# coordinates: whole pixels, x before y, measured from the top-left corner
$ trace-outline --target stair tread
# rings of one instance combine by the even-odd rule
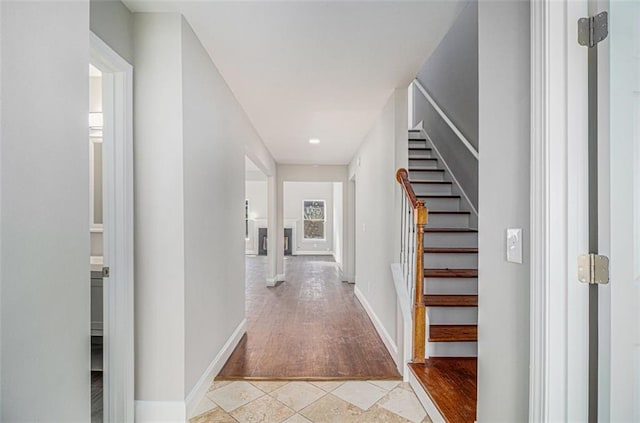
[[[408,150],[411,151],[429,151],[433,149],[430,147],[409,147]]]
[[[410,180],[410,183],[413,184],[442,184],[442,185],[446,184],[450,185],[453,183],[450,181],[445,181],[429,180],[425,181],[415,180]]]
[[[409,170],[409,172],[414,171],[421,171],[438,172],[445,172],[445,170],[443,169],[431,169],[419,168],[411,167],[407,170]]]
[[[424,248],[424,252],[427,253],[453,253],[451,254],[460,253],[467,253],[469,254],[478,253],[478,248],[453,248],[447,247],[439,248],[427,247],[429,248]]]
[[[417,198],[460,198],[460,195],[448,194],[420,194],[422,195],[417,195]]]
[[[452,232],[453,233],[478,233],[477,229],[469,228],[440,228],[428,227],[429,226],[425,227],[425,232],[444,233]],[[429,211],[429,213],[434,213],[431,211]]]
[[[477,359],[464,357],[429,357],[424,364],[414,363],[408,363],[409,367],[426,393],[440,413],[446,422],[472,422],[476,420],[477,389]]]
[[[478,278],[478,269],[461,269],[439,268],[424,268],[424,277],[433,278]]]
[[[429,342],[470,342],[477,341],[477,325],[429,325]]]
[[[470,213],[469,211],[465,211],[445,210],[429,210],[429,214],[465,214],[469,215]]]
[[[425,305],[428,307],[478,307],[478,295],[462,295],[426,294],[424,297]]]
[[[423,160],[427,161],[427,160],[431,161],[435,161],[439,160],[437,158],[433,158],[429,157],[430,158],[419,157],[415,158],[409,157],[409,160]]]

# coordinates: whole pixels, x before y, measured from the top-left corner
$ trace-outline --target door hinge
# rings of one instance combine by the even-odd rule
[[[578,278],[580,282],[592,284],[607,284],[609,281],[609,261],[608,257],[591,253],[591,254],[580,255],[578,258]]]
[[[578,19],[578,44],[591,48],[597,45],[599,42],[604,40],[608,35],[608,12],[602,12],[594,16],[582,18]]]
[[[110,268],[108,267],[103,267],[102,270],[102,277],[105,278],[109,278],[110,276]]]

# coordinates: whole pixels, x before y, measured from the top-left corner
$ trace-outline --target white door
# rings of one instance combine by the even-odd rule
[[[610,257],[610,284],[599,287],[599,361],[598,420],[602,422],[640,422],[640,1],[609,1],[609,35],[601,50],[599,79],[601,100],[599,100],[600,120],[603,124],[599,146],[599,172],[601,176],[599,187],[599,223],[600,253]]]

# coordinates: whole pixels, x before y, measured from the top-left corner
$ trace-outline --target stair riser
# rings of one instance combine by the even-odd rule
[[[415,160],[409,159],[409,167],[413,168],[428,169],[436,169],[438,168],[438,164],[437,160]]]
[[[444,194],[448,195],[451,194],[452,184],[430,184],[412,184],[412,188],[413,188],[416,195],[424,195],[435,194],[437,195]]]
[[[477,232],[470,232],[454,233],[450,232],[444,233],[432,233],[426,232],[424,238],[424,244],[426,247],[441,248],[445,248],[449,247],[454,248],[477,248]],[[427,226],[429,226],[428,222]]]
[[[440,181],[444,180],[444,172],[424,170],[425,171],[409,171],[409,179],[419,181]]]
[[[425,136],[419,131],[412,132],[414,131],[410,132],[409,133],[408,138],[410,141],[414,139],[421,139],[424,143],[425,141]]]
[[[412,148],[427,148],[426,141],[422,140],[409,140],[409,147]]]
[[[477,357],[477,342],[439,342],[437,343],[429,342],[427,351],[430,357]]]
[[[458,325],[477,324],[477,316],[478,314],[477,307],[427,307],[428,322],[431,324]]]
[[[439,254],[426,253],[424,256],[424,261],[425,267],[432,268],[466,269],[473,269],[477,268],[478,261],[477,254],[469,254],[437,253]]]
[[[469,214],[428,214],[428,226],[435,228],[469,228]]]
[[[422,151],[417,151],[415,150],[409,151],[409,159],[430,158],[434,157],[432,154],[432,150],[426,150]]]
[[[455,197],[451,198],[422,198],[425,202],[426,207],[430,210],[443,211],[459,211],[460,199]]]
[[[444,295],[477,295],[478,291],[478,285],[477,278],[425,278],[425,294]]]

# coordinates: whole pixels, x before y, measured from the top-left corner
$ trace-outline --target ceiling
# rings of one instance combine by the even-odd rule
[[[191,25],[277,162],[303,164],[345,164],[349,162],[395,88],[406,87],[450,27],[464,5],[461,1],[403,1],[391,2],[369,1],[324,1],[255,2],[237,1],[153,1],[125,0],[126,5],[134,12],[181,12]],[[310,145],[309,138],[320,138],[321,144]]]

